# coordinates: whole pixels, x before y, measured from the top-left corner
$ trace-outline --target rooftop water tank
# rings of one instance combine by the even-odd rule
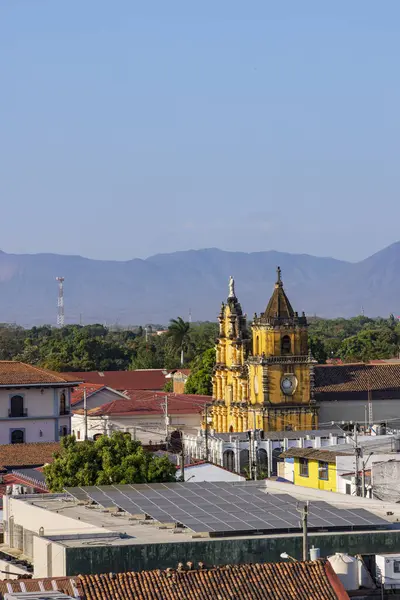
[[[346,591],[351,591],[359,589],[358,576],[358,563],[357,559],[345,553],[334,553],[336,554],[328,558],[328,560],[341,581]]]

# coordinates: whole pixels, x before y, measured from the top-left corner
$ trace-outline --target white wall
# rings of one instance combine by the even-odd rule
[[[99,391],[92,395],[87,398],[87,406],[88,410],[99,407],[103,405],[111,402],[115,400],[121,400],[125,398],[124,396],[111,389],[105,389]],[[84,405],[83,399],[78,403],[73,405],[73,410],[83,409]]]
[[[355,473],[356,464],[355,463],[355,455],[351,456],[340,456],[336,457],[337,488],[337,492],[345,494],[346,492],[346,484],[350,483],[349,480],[344,478],[343,475],[350,473]],[[366,464],[366,470],[369,470],[374,463],[379,462],[386,462],[392,460],[400,460],[400,453],[380,454],[373,454],[370,456],[368,450],[364,450],[364,460],[368,460]],[[359,469],[362,470],[362,460],[360,457],[359,465]],[[354,491],[354,486],[351,487]]]
[[[9,444],[11,441],[11,432],[15,429],[19,429],[24,431],[25,442],[29,443],[36,442],[46,442],[57,441],[59,438],[59,426],[66,426],[69,433],[70,429],[70,415],[59,416],[59,401],[61,393],[64,391],[66,395],[66,406],[68,409],[70,392],[68,388],[36,388],[29,388],[0,389],[0,444]],[[24,410],[27,409],[27,416],[23,417],[13,418],[9,417],[10,400],[13,395],[23,396],[24,402]]]
[[[6,421],[0,421],[0,444],[9,444],[11,440],[11,429],[20,429],[25,430],[25,442],[29,443],[34,442],[50,442],[55,441],[55,419],[46,420],[14,419],[9,419]]]
[[[3,514],[4,521],[8,521],[11,516],[14,518],[14,523],[21,526],[25,529],[32,531],[38,535],[41,527],[44,529],[44,536],[58,535],[77,532],[86,533],[104,533],[106,530],[86,522],[65,516],[65,514],[52,512],[34,505],[28,504],[26,500],[22,500],[8,496],[3,496]],[[9,544],[9,526],[4,535],[5,543]]]
[[[367,394],[365,400],[350,400],[324,401],[318,402],[320,407],[319,416],[319,422],[324,423],[332,421],[357,421],[364,424],[365,418],[365,407],[368,403]],[[382,400],[372,401],[373,419],[373,423],[379,423],[388,419],[397,418],[400,413],[400,399],[394,399],[390,400]]]
[[[61,577],[66,575],[66,556],[65,547],[57,543],[35,535],[34,540],[34,567],[33,578]]]
[[[153,443],[159,443],[165,440],[165,418],[161,415],[147,416],[149,415],[133,415],[135,416],[117,417],[88,417],[88,438],[91,439],[97,434],[109,434],[113,431],[127,431],[131,434],[132,438],[140,441],[144,444]],[[169,432],[171,432],[178,428],[182,430],[200,428],[201,423],[201,419],[200,415],[194,415],[190,414],[178,416],[170,415]],[[84,439],[84,419],[83,415],[73,415],[71,427],[77,438],[82,440]],[[81,436],[78,438],[78,430]]]

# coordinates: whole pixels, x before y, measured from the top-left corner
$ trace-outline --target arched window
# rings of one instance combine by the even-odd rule
[[[266,449],[260,448],[257,453],[259,465],[262,471],[267,471],[268,467],[268,457]]]
[[[240,451],[240,456],[239,454],[240,460],[240,473],[248,476],[249,474],[249,451],[246,449]]]
[[[64,391],[60,394],[60,415],[64,415],[67,414],[66,399],[66,395]]]
[[[14,444],[24,443],[24,430],[13,430],[11,433],[11,443]]]
[[[230,471],[234,471],[234,454],[233,450],[228,450],[224,452],[223,457],[223,467]]]
[[[280,457],[280,455],[283,451],[283,447],[279,447],[272,450],[272,474],[273,476],[277,475],[278,471],[278,463],[283,462],[284,459]]]
[[[60,433],[60,437],[64,437],[64,436],[68,435],[68,430],[67,426],[61,426],[59,432]]]
[[[96,434],[93,436],[93,440],[95,441],[100,438],[103,434]]]
[[[11,397],[10,404],[10,417],[20,417],[24,416],[24,406],[23,408],[24,401],[23,396],[19,395],[15,395]]]
[[[286,335],[282,338],[281,343],[281,353],[282,355],[286,355],[291,353],[291,340],[289,336],[287,335]]]

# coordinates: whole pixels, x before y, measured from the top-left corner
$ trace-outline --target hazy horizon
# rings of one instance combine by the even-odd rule
[[[145,256],[135,256],[125,259],[100,258],[96,257],[73,253],[61,253],[49,251],[35,252],[9,252],[0,247],[0,254],[13,255],[29,255],[33,256],[38,255],[49,255],[78,257],[89,260],[113,262],[128,262],[134,260],[146,260],[158,255],[167,255],[179,253],[209,251],[214,250],[224,252],[244,254],[252,254],[269,252],[292,255],[304,255],[313,256],[317,258],[321,258],[332,259],[344,262],[353,263],[359,262],[387,248],[400,243],[400,240],[388,244],[382,248],[357,260],[351,260],[344,258],[339,258],[335,256],[319,254],[312,254],[308,252],[297,251],[291,252],[287,252],[284,250],[278,250],[273,248],[264,250],[251,251],[235,250],[229,250],[225,248],[211,247],[188,248],[184,249],[166,252],[158,252]]]

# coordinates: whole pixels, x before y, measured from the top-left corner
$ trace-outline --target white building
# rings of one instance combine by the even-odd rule
[[[202,463],[189,465],[185,466],[184,473],[184,481],[196,483],[201,482],[231,482],[246,481],[245,477],[229,471],[219,466],[203,462]],[[176,475],[177,480],[181,480],[182,473],[181,469],[178,469]]]
[[[241,473],[248,469],[249,461],[254,463],[253,457],[256,451],[258,467],[266,476],[278,475],[278,464],[281,460],[280,455],[283,451],[292,447],[309,448],[322,448],[328,446],[333,446],[346,441],[346,434],[338,426],[324,430],[271,432],[265,433],[262,440],[262,432],[256,436],[257,440],[249,439],[248,433],[221,433],[209,432],[207,438],[208,454],[210,461],[236,473]],[[206,454],[205,448],[206,440],[204,431],[200,430],[197,434],[185,434],[184,439],[185,453],[194,459],[204,459]]]
[[[60,437],[69,434],[71,430],[71,390],[78,382],[70,377],[19,362],[9,361],[0,361],[0,444],[9,444],[58,441]]]
[[[126,390],[121,398],[112,401],[94,408],[88,408],[87,415],[87,429],[88,439],[95,439],[102,435],[110,435],[114,431],[122,431],[130,434],[132,438],[140,441],[144,444],[159,444],[165,442],[167,435],[175,431],[192,432],[200,429],[204,404],[211,399],[207,396],[187,395],[170,393],[132,390]],[[73,412],[72,429],[77,439],[84,439],[85,423],[84,410],[81,408]]]

